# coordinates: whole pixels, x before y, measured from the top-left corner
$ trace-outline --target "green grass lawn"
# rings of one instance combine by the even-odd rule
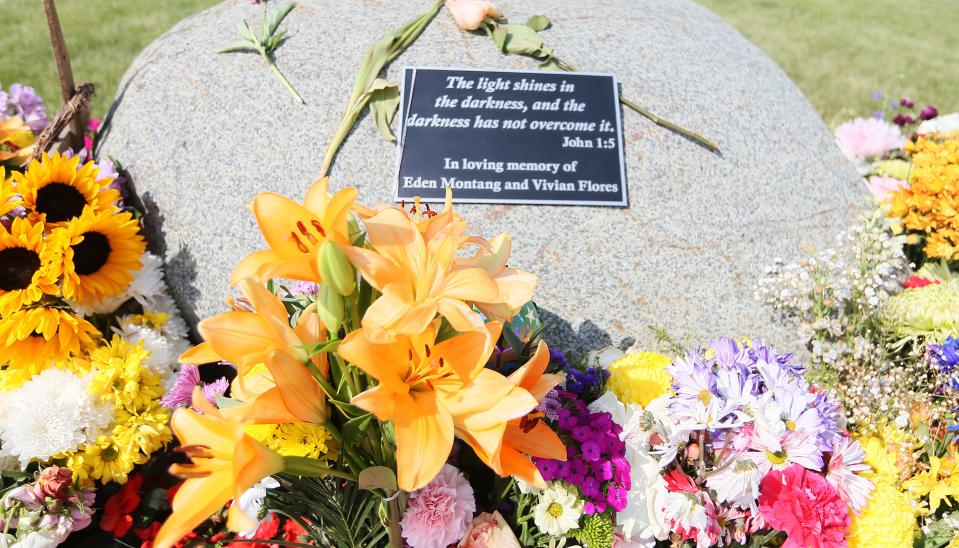
[[[878,108],[871,100],[873,91],[882,90],[886,95],[886,102],[904,95],[914,100],[918,108],[931,103],[944,113],[959,110],[959,50],[956,46],[956,31],[959,27],[959,4],[954,0],[697,0],[724,17],[775,60],[798,85],[828,124],[835,125],[854,114],[870,113]]]
[[[887,98],[907,95],[919,105],[934,104],[943,112],[959,110],[959,50],[954,44],[959,15],[956,0],[698,0],[732,22],[747,37],[767,52],[797,83],[830,126],[854,114],[869,113],[878,106],[870,100],[874,90],[885,90]],[[218,0],[58,0],[58,5],[77,80],[91,80],[99,85],[93,113],[100,116],[107,110],[120,78],[131,61],[143,47],[183,17],[214,4]],[[40,0],[0,0],[0,83],[23,82],[37,87],[52,112],[61,102]]]
[[[93,116],[103,116],[111,103],[121,77],[135,56],[154,39],[186,16],[216,4],[219,0],[57,0],[57,8],[71,57],[76,82],[90,80],[98,85],[93,107]],[[40,0],[0,0],[0,77],[4,88],[14,81],[34,86],[46,101],[48,114],[52,115],[62,102],[54,65],[45,17]]]

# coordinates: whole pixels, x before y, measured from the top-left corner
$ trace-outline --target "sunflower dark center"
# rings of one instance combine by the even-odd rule
[[[76,273],[80,275],[90,275],[100,270],[110,257],[111,249],[108,238],[104,235],[98,232],[88,232],[83,235],[83,240],[79,243],[71,247],[74,253],[74,264]]]
[[[36,208],[39,213],[46,213],[46,222],[60,222],[79,217],[87,203],[85,198],[77,188],[65,183],[55,182],[46,185],[37,191]]]
[[[30,286],[34,274],[40,267],[41,263],[39,255],[31,250],[19,247],[0,250],[0,290],[5,291],[21,290]]]

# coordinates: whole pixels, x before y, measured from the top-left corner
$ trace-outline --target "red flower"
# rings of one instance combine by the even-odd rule
[[[153,541],[161,526],[161,522],[154,521],[147,527],[134,529],[134,534],[143,541],[140,548],[152,548]]]
[[[678,469],[673,469],[668,472],[664,478],[667,484],[667,490],[671,492],[698,493],[699,488],[691,478],[680,470]]]
[[[139,506],[141,499],[138,492],[142,484],[143,479],[140,474],[135,474],[118,492],[108,499],[104,507],[103,514],[100,524],[102,530],[111,532],[117,538],[125,536],[133,524],[132,512]]]
[[[760,486],[759,508],[762,516],[770,527],[787,533],[787,539],[781,548],[844,548],[850,523],[848,508],[835,490],[822,475],[809,471],[800,465],[794,464],[783,470],[771,470],[762,480]]]
[[[275,514],[269,513],[266,519],[261,522],[254,533],[249,539],[263,540],[267,541],[275,539],[279,531],[280,526],[280,522]],[[225,545],[228,548],[278,548],[277,544],[266,542],[260,543],[236,542],[232,542]]]
[[[937,280],[931,280],[921,277],[915,275],[911,275],[903,285],[904,289],[919,288],[926,287],[926,286],[941,283]]]
[[[300,527],[300,524],[289,518],[283,525],[283,540],[290,542],[302,542],[306,540],[309,535],[304,528]]]

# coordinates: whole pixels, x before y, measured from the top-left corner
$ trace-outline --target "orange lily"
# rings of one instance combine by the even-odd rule
[[[350,333],[339,346],[338,351],[342,357],[378,380],[379,385],[353,397],[351,403],[374,414],[381,422],[392,421],[396,435],[398,485],[403,490],[412,491],[423,486],[437,474],[447,459],[452,446],[455,432],[461,428],[485,440],[484,431],[497,422],[503,425],[511,418],[524,415],[537,404],[533,397],[509,383],[500,375],[483,367],[499,335],[501,323],[489,323],[482,330],[465,332],[436,344],[436,323],[429,323],[422,333],[408,336],[400,334],[394,341],[382,343],[370,340],[363,328]],[[459,427],[454,426],[454,414],[473,410],[476,419]]]
[[[245,402],[220,410],[224,415],[236,418],[241,421],[263,424],[275,424],[297,422],[307,422],[315,424],[323,424],[328,417],[325,395],[321,387],[305,365],[285,350],[275,349],[267,357],[265,362],[267,373],[253,375],[253,382],[245,382],[235,378],[232,393],[233,398]]]
[[[326,335],[317,315],[309,308],[303,312],[295,328],[290,327],[288,314],[281,300],[269,291],[260,283],[252,279],[246,279],[240,282],[240,288],[252,306],[253,310],[236,309],[200,321],[197,328],[205,341],[182,354],[180,362],[199,365],[219,361],[226,361],[238,367],[238,378],[243,378],[254,364],[264,363],[273,349],[284,349],[303,362],[307,359],[304,347],[325,341]],[[312,361],[324,375],[327,370],[327,356],[323,353],[313,356]]]
[[[448,230],[443,236],[426,240],[414,221],[398,208],[387,208],[366,221],[368,238],[373,250],[344,245],[344,251],[366,280],[382,294],[367,310],[361,322],[369,338],[385,343],[397,335],[412,335],[423,332],[438,313],[446,318],[454,329],[462,332],[482,329],[484,324],[482,317],[470,307],[469,302],[494,302],[499,295],[499,288],[487,272],[479,268],[454,268],[453,261],[457,243]]]
[[[562,441],[545,422],[538,420],[543,414],[531,411],[509,421],[502,432],[500,445],[492,446],[484,440],[469,436],[461,436],[474,450],[481,460],[502,476],[516,476],[540,488],[546,488],[546,482],[536,467],[527,455],[558,460],[566,460],[566,449]],[[509,383],[533,396],[538,404],[551,390],[563,380],[563,375],[543,374],[549,362],[549,351],[545,342],[541,341],[533,357],[524,365],[508,377]]]
[[[239,496],[260,480],[284,469],[284,459],[246,434],[241,422],[218,415],[202,396],[195,394],[194,401],[201,404],[209,412],[202,415],[188,409],[178,409],[173,415],[171,426],[181,444],[180,450],[192,458],[193,464],[176,464],[171,467],[171,473],[187,478],[177,492],[172,502],[173,512],[159,530],[154,542],[155,548],[169,548],[229,501]],[[229,508],[227,526],[231,531],[242,531],[254,527],[255,523],[235,504]]]
[[[273,193],[261,193],[252,201],[252,209],[270,249],[253,252],[242,260],[234,269],[231,276],[231,285],[249,277],[255,277],[261,280],[277,277],[319,282],[322,278],[317,263],[318,249],[328,240],[344,245],[349,245],[348,215],[358,192],[355,188],[343,188],[330,198],[328,191],[328,179],[324,177],[315,183],[308,192],[302,206],[287,198]]]

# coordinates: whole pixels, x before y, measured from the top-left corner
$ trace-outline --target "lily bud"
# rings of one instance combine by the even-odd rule
[[[318,293],[316,303],[316,310],[322,322],[329,331],[334,332],[339,328],[344,316],[344,301],[342,296],[328,284],[325,283],[321,285]]]
[[[321,247],[317,257],[317,262],[324,286],[331,287],[342,296],[348,296],[353,293],[355,282],[355,273],[351,264],[342,249],[335,242],[326,242]]]

